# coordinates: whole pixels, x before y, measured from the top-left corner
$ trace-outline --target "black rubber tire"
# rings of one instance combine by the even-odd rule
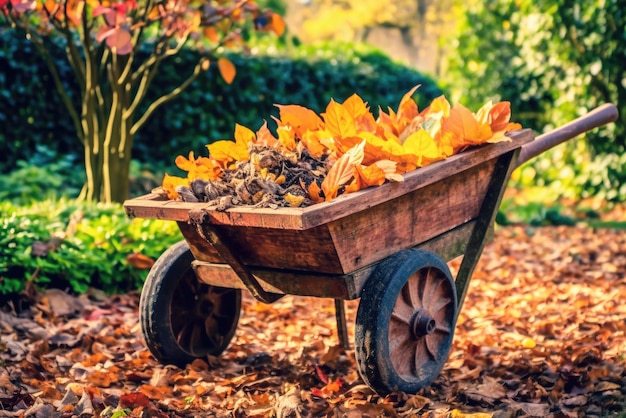
[[[447,264],[436,254],[423,250],[409,249],[400,252],[383,261],[368,280],[362,293],[356,317],[355,338],[356,359],[360,376],[373,390],[382,395],[397,391],[415,393],[432,382],[439,374],[447,360],[452,343],[456,319],[457,303],[455,284]]]
[[[173,364],[183,367],[197,358],[202,358],[208,355],[218,355],[226,349],[236,330],[241,308],[241,290],[208,285],[200,282],[196,277],[191,264],[194,258],[186,242],[182,241],[172,246],[161,255],[152,267],[144,284],[140,300],[140,318],[142,332],[147,346],[156,359],[165,364]]]

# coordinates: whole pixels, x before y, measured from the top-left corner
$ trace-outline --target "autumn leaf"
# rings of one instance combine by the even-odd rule
[[[225,168],[230,162],[237,161],[247,161],[249,157],[248,152],[249,143],[255,140],[256,136],[252,131],[236,123],[235,132],[235,141],[223,140],[207,145],[210,157],[221,163],[221,166]]]
[[[357,129],[356,129],[354,116],[341,104],[331,99],[330,102],[326,108],[326,112],[322,114],[325,124],[325,128],[335,139],[335,141],[339,141],[344,138],[352,137],[357,135]]]
[[[271,18],[271,29],[277,36],[281,36],[284,34],[286,26],[284,19],[280,15],[276,13],[272,13]]]
[[[167,193],[168,198],[172,200],[177,198],[178,194],[175,189],[179,186],[189,186],[189,179],[169,175],[166,173],[162,182],[162,186],[163,190]]]
[[[313,181],[306,190],[307,190],[310,199],[315,203],[320,203],[324,201],[323,197],[321,195],[321,189],[317,183],[317,182]]]
[[[276,139],[269,129],[266,120],[263,124],[259,129],[256,134],[256,139],[255,143],[259,145],[270,147],[274,147],[278,143],[278,139]]]
[[[321,186],[324,194],[326,202],[336,197],[339,188],[347,183],[353,178],[355,170],[355,166],[360,164],[363,160],[364,154],[365,141],[362,141],[360,144],[350,149],[335,162],[329,171]]]
[[[217,63],[219,71],[221,76],[227,84],[231,84],[236,76],[236,70],[234,65],[228,58],[224,57],[220,57]]]
[[[409,136],[403,144],[405,150],[416,157],[415,163],[419,167],[423,166],[429,163],[442,159],[443,157],[440,153],[438,148],[434,140],[426,130],[421,129]]]
[[[398,107],[397,116],[398,120],[405,124],[414,118],[419,114],[417,105],[412,97],[415,92],[421,85],[417,85],[407,92],[402,98]]]
[[[281,126],[277,128],[278,140],[286,150],[291,151],[296,150],[296,143],[295,130],[290,126]]]
[[[446,129],[456,133],[461,142],[455,145],[455,149],[464,145],[476,145],[486,141],[493,135],[489,124],[485,121],[479,122],[470,110],[460,104],[456,104],[451,108],[449,117],[444,123]]]
[[[135,252],[130,254],[126,257],[127,263],[132,266],[138,269],[150,269],[154,265],[155,261],[151,258],[144,255],[140,253]]]
[[[313,111],[305,107],[298,105],[284,105],[274,104],[279,110],[280,117],[277,121],[279,126],[291,126],[294,130],[297,136],[300,137],[305,131],[314,131],[320,128],[323,124],[322,119]]]
[[[386,178],[385,171],[377,165],[375,164],[368,166],[357,166],[356,171],[358,175],[360,184],[362,189],[373,186],[380,186],[385,182]]]

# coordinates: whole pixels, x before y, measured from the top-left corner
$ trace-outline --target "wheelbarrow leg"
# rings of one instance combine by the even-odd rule
[[[345,309],[344,300],[340,299],[335,299],[335,314],[336,318],[338,335],[340,344],[346,350],[350,349],[349,337],[348,336],[347,325],[345,317]]]
[[[471,234],[455,281],[455,285],[457,294],[457,316],[461,309],[469,286],[469,282],[487,241],[489,230],[493,224],[509,179],[512,172],[516,167],[516,163],[519,152],[519,148],[499,157],[494,169],[477,221]]]

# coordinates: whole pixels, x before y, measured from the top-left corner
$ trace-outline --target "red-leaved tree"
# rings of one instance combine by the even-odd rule
[[[46,61],[56,88],[64,103],[84,150],[86,181],[82,194],[83,198],[108,202],[121,202],[129,196],[129,174],[133,137],[159,107],[175,98],[215,61],[225,82],[231,82],[235,74],[235,69],[229,60],[217,54],[225,48],[243,44],[241,31],[245,28],[276,32],[279,36],[284,30],[284,22],[280,16],[269,10],[263,10],[252,0],[0,0],[0,26],[11,26],[31,40]],[[198,61],[181,84],[145,106],[141,106],[162,62],[174,56],[185,46],[194,46],[201,51]],[[50,52],[51,45],[59,44],[48,42],[53,35],[61,42],[80,88],[80,100],[73,100],[67,93]],[[151,51],[148,55],[139,53],[140,49]]]

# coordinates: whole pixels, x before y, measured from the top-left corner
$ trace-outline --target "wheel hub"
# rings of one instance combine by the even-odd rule
[[[436,328],[436,321],[430,314],[427,310],[423,309],[418,309],[412,316],[410,322],[410,327],[412,334],[413,338],[417,339],[433,333]]]

